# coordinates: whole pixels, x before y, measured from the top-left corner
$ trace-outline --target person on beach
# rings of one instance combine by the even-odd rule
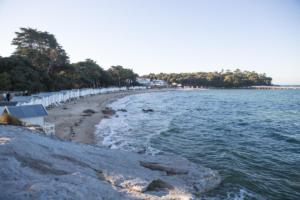
[[[6,101],[10,101],[11,99],[11,94],[8,92],[6,95]]]

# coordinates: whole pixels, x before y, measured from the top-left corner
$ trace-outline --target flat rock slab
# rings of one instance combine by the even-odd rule
[[[170,155],[151,156],[116,150],[112,150],[97,146],[81,144],[63,141],[32,133],[32,132],[21,127],[7,126],[0,126],[0,199],[107,199],[181,199],[196,199],[201,196],[205,192],[214,188],[220,184],[221,180],[219,175],[216,171],[196,165],[181,157]]]

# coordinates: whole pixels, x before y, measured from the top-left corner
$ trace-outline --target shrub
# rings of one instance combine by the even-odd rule
[[[22,126],[23,124],[19,119],[10,115],[6,113],[5,113],[1,115],[0,118],[0,124],[5,125],[9,125]]]

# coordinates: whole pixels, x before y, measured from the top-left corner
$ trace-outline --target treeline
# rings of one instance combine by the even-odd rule
[[[94,61],[90,59],[76,63],[70,63],[68,55],[62,47],[57,41],[54,35],[49,33],[30,28],[21,28],[19,32],[16,32],[16,36],[11,43],[16,46],[16,49],[12,56],[8,57],[0,57],[0,91],[22,91],[26,90],[30,92],[51,91],[67,89],[93,87],[120,86],[129,86],[137,84],[136,79],[138,75],[130,69],[127,69],[121,66],[113,66],[106,70],[102,68]]]
[[[168,74],[164,73],[156,74],[150,74],[143,77],[153,79],[157,79],[164,80],[171,84],[173,83],[182,84],[182,86],[201,87],[211,87],[234,88],[251,86],[264,85],[272,85],[272,78],[266,76],[266,74],[259,74],[255,72],[246,71],[242,71],[238,69],[234,71],[229,70],[218,72],[207,72],[185,73],[172,73]]]

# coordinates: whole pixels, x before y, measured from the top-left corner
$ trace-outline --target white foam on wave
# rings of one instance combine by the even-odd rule
[[[227,193],[227,198],[224,200],[238,200],[253,199],[257,199],[264,200],[264,198],[258,196],[258,195],[251,193],[253,192],[248,191],[245,189],[242,188],[238,191],[240,192],[235,193],[231,192]]]
[[[139,105],[143,104],[143,94],[138,94],[125,97],[114,102],[108,105],[108,106],[117,111],[117,117],[113,116],[107,119],[103,119],[96,127],[96,132],[95,132],[99,139],[99,144],[113,149],[120,149],[132,151],[137,152],[141,152],[153,155],[161,153],[158,149],[154,148],[151,144],[151,139],[155,137],[168,129],[171,120],[167,120],[159,121],[159,127],[162,127],[158,130],[153,130],[147,131],[150,133],[145,133],[145,135],[137,130],[134,132],[131,131],[134,129],[140,129],[140,131],[144,131],[142,125],[138,123],[136,123],[135,119],[139,121],[144,119],[150,121],[148,113],[146,116],[142,111],[142,109],[138,108],[135,101],[139,101]],[[128,123],[128,117],[135,126],[142,126],[140,127],[131,127]],[[126,109],[128,112],[123,112],[119,111],[121,109]],[[142,97],[137,99],[137,96]],[[153,115],[158,114],[156,113],[152,113]]]
[[[100,138],[100,144],[104,146],[106,146],[113,149],[120,149],[121,147],[127,145],[126,140],[119,135],[116,130],[117,129],[125,131],[128,130],[128,125],[121,120],[115,117],[107,119],[103,119],[101,123],[96,126],[96,135]]]
[[[210,197],[204,196],[204,199],[207,200],[241,200],[252,199],[265,200],[265,199],[257,195],[252,193],[252,192],[247,191],[246,189],[240,188],[239,191],[235,192],[228,192],[226,196],[227,197],[214,196],[216,197]]]
[[[130,130],[132,128],[125,122],[125,118],[127,114],[121,112],[117,112],[118,117],[114,116],[110,118],[104,119],[96,126],[96,135],[97,135],[99,139],[99,143],[97,144],[102,145],[108,147],[112,149],[122,149],[122,147],[128,146],[128,142],[119,131],[126,132]],[[122,98],[108,105],[110,107],[115,110],[122,109],[126,109],[127,106],[130,101],[130,100],[131,95],[126,97]]]

